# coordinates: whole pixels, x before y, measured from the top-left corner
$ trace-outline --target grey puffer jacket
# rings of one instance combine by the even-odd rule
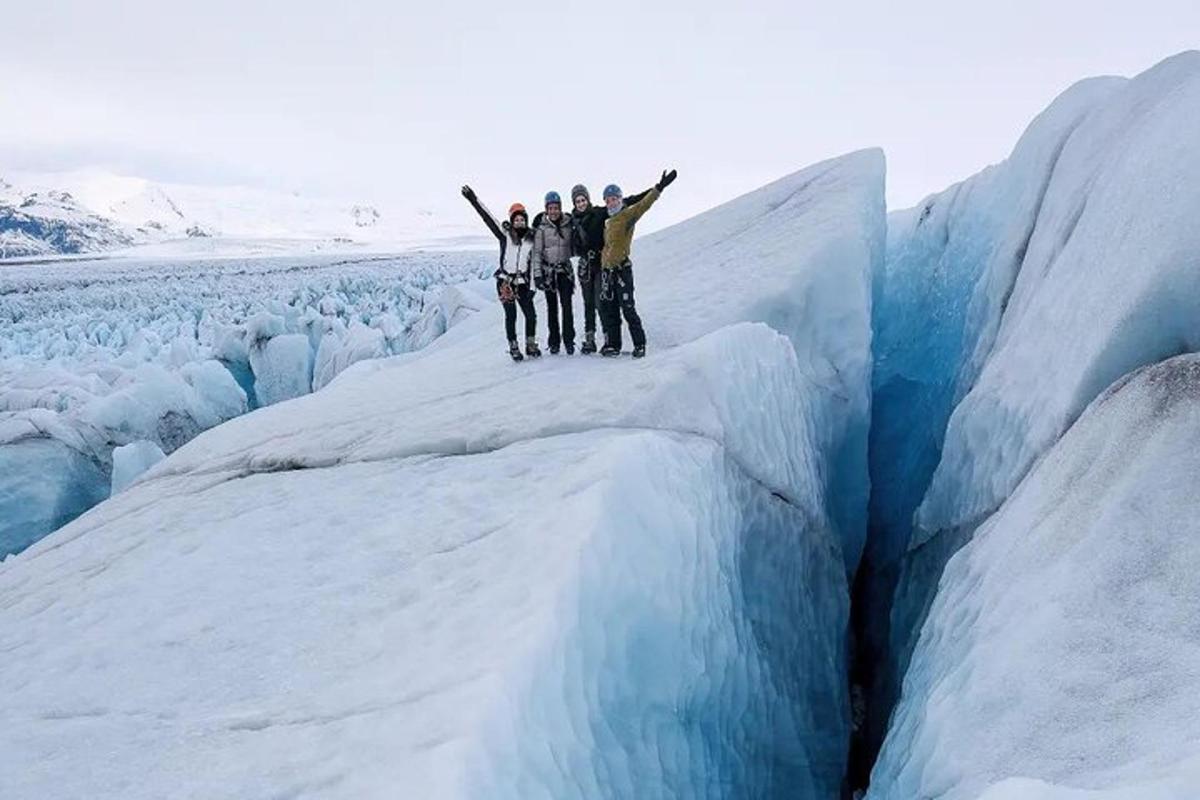
[[[572,246],[574,222],[568,214],[561,214],[557,222],[551,221],[547,215],[540,214],[538,223],[535,227],[531,272],[535,281],[544,275],[548,277],[552,268],[567,264],[567,274],[571,274],[569,266],[572,254]]]

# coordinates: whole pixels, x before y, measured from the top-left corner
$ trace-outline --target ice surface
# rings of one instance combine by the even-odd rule
[[[882,742],[890,709],[899,693],[899,681],[944,561],[962,539],[949,533],[904,563],[905,583],[900,604],[892,608],[897,584],[912,534],[912,520],[939,462],[946,426],[955,405],[972,385],[991,346],[1010,291],[1037,225],[1043,199],[1066,141],[1087,114],[1126,83],[1122,78],[1084,80],[1064,93],[1031,123],[1007,160],[923,201],[918,207],[889,214],[886,266],[876,277],[873,322],[875,332],[870,463],[870,533],[859,577],[860,590],[856,618],[862,663],[869,674],[861,675],[871,707],[863,731],[865,749],[872,753]]]
[[[637,243],[633,259],[651,350],[669,348],[739,320],[764,321],[791,341],[807,383],[806,400],[822,423],[814,432],[816,452],[828,455],[820,489],[828,496],[850,570],[857,562],[865,531],[865,469],[870,370],[870,275],[883,256],[882,158],[876,151],[868,151],[816,166]],[[347,458],[376,458],[425,452],[468,453],[481,440],[485,446],[588,426],[629,391],[627,383],[594,379],[616,365],[546,359],[497,374],[497,351],[504,343],[496,313],[475,315],[420,352],[400,359],[356,365],[346,375],[380,371],[369,383],[335,381],[322,393],[329,399],[301,398],[286,415],[253,415],[225,427],[172,460],[173,470],[256,469],[262,464],[326,465]],[[435,358],[434,364],[421,366],[422,381],[408,380],[412,364]],[[662,366],[653,361],[626,368],[652,375]],[[536,403],[537,413],[517,413],[527,403]],[[511,409],[513,413],[486,413],[495,409]],[[584,392],[584,380],[597,386]]]
[[[106,497],[109,489],[109,475],[103,464],[57,439],[46,436],[31,436],[4,443],[0,448],[0,532],[0,556],[19,551],[50,531],[57,529]]]
[[[918,546],[931,532],[976,521],[1004,500],[1031,465],[1105,387],[1133,368],[1200,347],[1200,329],[1194,324],[1200,313],[1200,229],[1193,222],[1200,214],[1200,149],[1200,53],[1192,52],[1171,58],[1120,87],[1079,124],[1060,154],[994,344],[979,377],[950,419],[940,463],[916,519],[923,532],[911,543]]]
[[[942,440],[952,409],[972,385],[991,346],[1008,297],[1038,223],[1044,196],[1065,143],[1086,115],[1126,83],[1122,78],[1084,80],[1067,91],[1031,123],[1007,160],[923,201],[918,207],[889,214],[886,267],[876,281],[880,299],[873,310],[876,333],[872,432],[873,450],[880,462],[872,466],[872,520],[879,529],[871,544],[876,561],[893,561],[908,548],[912,514],[925,492],[940,456]]]
[[[837,797],[850,727],[846,684],[847,562],[855,559],[862,535],[840,492],[864,486],[869,370],[869,277],[883,253],[882,157],[869,151],[819,165],[635,245],[634,261],[652,354],[644,361],[551,357],[515,365],[506,357],[498,304],[462,319],[422,351],[353,364],[318,393],[254,411],[197,437],[124,492],[0,566],[0,683],[19,687],[0,708],[0,771],[16,796],[156,797],[186,782],[194,796],[431,797]]]
[[[111,493],[114,495],[122,491],[147,470],[165,458],[163,451],[153,441],[139,440],[114,449],[112,455],[113,463]]]
[[[309,339],[302,334],[282,334],[271,338],[258,340],[250,346],[249,363],[255,377],[255,391],[260,405],[269,405],[310,393],[312,384],[313,356]]]
[[[1200,593],[1200,506],[1194,480],[1200,466],[1200,357],[1190,354],[1142,369],[1097,400],[948,565],[904,684],[903,698],[872,781],[871,798],[977,798],[986,787],[1010,779],[982,797],[1113,798],[1192,798],[1200,760],[1200,634],[1195,605]]]
[[[114,260],[3,266],[0,274],[0,427],[20,433],[0,438],[0,454],[15,440],[34,436],[53,439],[63,446],[21,444],[28,457],[0,456],[31,475],[4,475],[12,488],[47,480],[46,492],[12,491],[12,502],[42,504],[15,509],[0,502],[0,541],[27,545],[107,496],[112,448],[142,439],[169,453],[199,433],[252,408],[319,388],[356,360],[422,347],[469,313],[476,279],[490,268],[485,254],[417,254],[371,259],[294,257],[193,262]],[[0,557],[14,550],[0,546]]]
[[[1198,347],[1200,332],[1193,323],[1200,311],[1200,234],[1191,222],[1200,212],[1200,157],[1192,143],[1200,136],[1200,53],[1184,53],[1131,80],[1096,78],[1072,87],[1033,122],[1008,161],[889,219],[888,257],[876,309],[877,347],[873,397],[871,532],[862,583],[866,586],[860,624],[871,661],[877,664],[869,734],[878,740],[945,562],[1010,493],[1032,465],[1106,386],[1134,368]]]

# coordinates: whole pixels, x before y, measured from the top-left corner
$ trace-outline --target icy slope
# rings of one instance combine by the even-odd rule
[[[65,523],[108,495],[113,448],[139,442],[171,452],[200,432],[253,408],[319,389],[354,361],[418,349],[487,302],[472,287],[476,278],[491,271],[488,258],[480,254],[417,254],[370,259],[301,256],[188,262],[105,260],[6,266],[0,269],[0,558],[17,551]]]
[[[1023,481],[1015,493],[949,563],[905,681],[904,695],[872,782],[871,798],[1007,798],[1192,798],[1200,776],[1200,638],[1195,606],[1200,593],[1200,502],[1194,489],[1200,468],[1200,356],[1182,356],[1141,370],[1102,396]]]
[[[941,462],[916,520],[923,533],[913,542],[918,545],[930,532],[970,522],[992,510],[1010,493],[1027,469],[1105,387],[1133,368],[1200,347],[1200,229],[1194,223],[1200,214],[1200,149],[1200,52],[1189,52],[1168,60],[1131,81],[1090,114],[1069,139],[1060,156],[994,344],[979,378],[951,417]]]
[[[1037,226],[1047,189],[1067,140],[1089,113],[1126,83],[1123,78],[1086,79],[1068,90],[1032,122],[1007,160],[923,201],[918,207],[889,214],[886,265],[875,279],[873,400],[870,436],[870,533],[858,580],[855,619],[859,651],[855,680],[864,687],[869,709],[856,759],[856,780],[863,782],[885,734],[888,714],[899,693],[899,683],[923,613],[935,586],[940,553],[928,557],[932,565],[904,563],[912,532],[912,518],[926,492],[941,455],[942,442],[952,410],[971,387],[992,344],[1010,292]],[[893,615],[893,600],[902,565],[911,573],[902,601]]]
[[[0,708],[0,772],[16,797],[152,797],[185,784],[190,796],[441,797],[768,796],[837,797],[842,777],[850,714],[845,688],[846,568],[862,538],[840,509],[848,473],[865,469],[870,275],[883,251],[882,157],[869,151],[819,165],[637,244],[634,255],[652,355],[643,362],[556,358],[514,366],[503,354],[498,307],[467,318],[422,352],[352,366],[320,393],[257,411],[193,440],[122,493],[0,567],[0,683],[17,688]]]
[[[809,387],[807,400],[827,422],[817,433],[816,452],[830,455],[821,490],[833,489],[831,500],[849,568],[856,564],[864,533],[866,420],[869,410],[869,272],[882,256],[882,156],[873,150],[820,164],[641,241],[634,248],[639,304],[644,302],[651,352],[683,343],[740,320],[764,321],[792,341]],[[522,365],[520,371],[497,371],[496,360],[504,345],[496,315],[485,311],[420,353],[404,359],[360,365],[350,370],[360,380],[333,383],[321,398],[298,400],[287,414],[254,415],[225,427],[172,458],[168,471],[260,469],[269,464],[324,465],[351,458],[468,451],[476,439],[491,445],[589,426],[630,390],[627,380],[605,376],[618,367],[608,362],[557,360]],[[497,399],[514,413],[489,417],[482,414]],[[419,368],[422,381],[405,379]],[[529,414],[518,412],[524,404],[534,404]],[[356,370],[380,372],[368,378]]]
[[[1003,502],[1027,471],[1104,388],[1130,370],[1200,346],[1200,331],[1194,323],[1200,308],[1200,234],[1192,222],[1200,212],[1200,154],[1193,145],[1200,133],[1200,53],[1183,53],[1131,80],[1093,78],[1070,89],[1031,125],[1009,161],[890,219],[888,259],[876,314],[878,341],[872,433],[872,526],[860,589],[865,599],[857,624],[877,673],[861,677],[873,685],[871,735],[879,737],[945,561],[971,537],[977,525]]]

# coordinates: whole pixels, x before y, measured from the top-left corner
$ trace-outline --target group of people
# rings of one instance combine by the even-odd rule
[[[494,275],[505,318],[505,329],[511,357],[516,361],[542,356],[537,341],[537,317],[533,302],[534,291],[543,291],[546,299],[550,353],[575,353],[575,333],[573,299],[577,279],[582,293],[585,319],[583,354],[596,353],[596,319],[598,315],[605,335],[599,353],[612,357],[622,353],[622,314],[629,329],[635,359],[645,356],[646,336],[635,305],[632,263],[629,256],[636,223],[676,178],[676,170],[664,171],[659,182],[644,192],[625,197],[618,186],[612,183],[603,190],[604,206],[594,206],[586,185],[576,185],[571,192],[572,212],[564,211],[559,193],[550,190],[544,197],[544,210],[530,223],[525,206],[515,202],[509,209],[507,222],[499,223],[467,185],[461,191],[499,241],[500,263]],[[517,308],[524,317],[525,346],[523,354],[517,338]]]

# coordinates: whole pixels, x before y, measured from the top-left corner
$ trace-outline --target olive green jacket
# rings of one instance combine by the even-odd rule
[[[620,267],[629,259],[635,224],[660,196],[660,190],[652,187],[640,200],[626,207],[605,221],[604,244],[601,256],[601,266],[605,269],[615,269]]]

